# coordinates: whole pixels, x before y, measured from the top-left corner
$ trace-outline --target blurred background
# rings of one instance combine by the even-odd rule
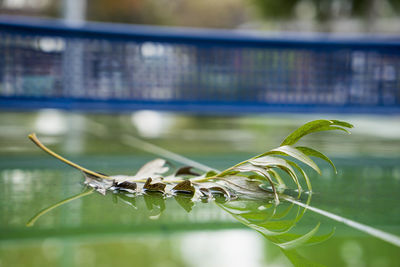
[[[109,174],[134,174],[140,166],[159,155],[145,144],[150,143],[218,169],[223,169],[252,156],[278,146],[285,136],[305,122],[316,119],[342,119],[355,125],[350,136],[339,133],[324,133],[311,136],[302,143],[314,147],[333,159],[339,171],[338,175],[321,162],[323,176],[311,175],[315,194],[312,205],[399,236],[400,144],[400,115],[395,112],[382,113],[333,110],[329,113],[286,111],[249,113],[220,113],[183,110],[179,112],[156,109],[129,109],[87,110],[46,108],[14,107],[2,103],[0,114],[0,266],[109,266],[114,263],[123,266],[267,266],[293,266],[280,249],[255,231],[248,229],[213,203],[196,203],[189,209],[173,199],[151,201],[140,197],[136,202],[109,195],[103,196],[95,194],[71,202],[46,214],[31,228],[25,227],[26,222],[40,210],[83,191],[82,177],[80,173],[46,155],[28,140],[27,135],[35,131],[43,143],[69,159],[93,170]],[[333,84],[334,92],[349,91],[356,104],[398,105],[400,100],[400,63],[398,54],[380,55],[355,51],[330,55],[335,66],[318,65],[320,54],[277,54],[289,62],[286,66],[274,55],[258,56],[253,50],[241,58],[235,50],[224,53],[224,47],[219,47],[208,54],[200,49],[191,57],[191,48],[178,48],[150,43],[128,45],[98,41],[93,43],[82,37],[68,39],[45,37],[10,37],[6,33],[0,36],[0,73],[0,95],[4,97],[25,93],[34,98],[38,91],[50,95],[55,87],[56,96],[65,87],[73,97],[92,96],[103,101],[112,96],[122,100],[129,94],[123,89],[132,84],[138,88],[155,88],[140,95],[145,98],[168,99],[169,95],[159,84],[166,84],[169,89],[178,84],[185,99],[207,98],[207,94],[184,94],[194,65],[199,61],[204,81],[199,85],[213,88],[222,100],[239,94],[231,85],[250,89],[238,97],[252,99],[251,92],[263,91],[264,87],[257,87],[265,73],[253,76],[246,65],[265,60],[274,64],[256,66],[262,70],[271,71],[277,82],[289,80],[307,91],[297,90],[293,98],[310,99],[313,94],[340,105],[343,99],[325,95],[319,85]],[[254,36],[263,35],[285,36],[294,33],[301,37],[321,33],[333,33],[348,37],[373,38],[374,34],[398,38],[400,31],[400,0],[221,0],[217,1],[163,0],[0,0],[0,12],[4,20],[28,17],[61,19],[73,28],[84,25],[85,21],[238,30]],[[327,266],[397,266],[400,248],[318,215],[308,212],[296,232],[305,233],[321,221],[322,234],[336,228],[336,235],[325,244],[299,249],[302,256]],[[290,94],[283,87],[262,85],[278,94],[267,95],[280,99]],[[135,79],[121,71],[123,67],[135,73]],[[283,69],[289,69],[289,78],[279,76]],[[375,96],[376,90],[387,92],[381,99]],[[238,71],[232,74],[225,71],[232,66]],[[316,81],[316,87],[308,88],[308,81]],[[365,103],[358,99],[365,95],[369,97]],[[73,67],[62,73],[66,63]],[[189,78],[178,80],[181,73]],[[13,50],[9,45],[15,43],[17,48]],[[176,72],[170,76],[169,67]]]
[[[35,16],[42,17],[82,19],[94,21],[157,25],[192,27],[242,29],[254,30],[310,32],[314,31],[333,32],[360,32],[399,33],[399,22],[400,0],[286,0],[279,1],[269,0],[241,0],[199,1],[177,0],[172,1],[160,0],[87,0],[83,1],[73,0],[1,0],[0,5],[2,14]]]

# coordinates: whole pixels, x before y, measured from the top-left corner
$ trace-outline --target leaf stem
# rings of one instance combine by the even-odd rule
[[[156,182],[161,182],[167,184],[177,184],[182,182],[186,180],[183,179],[181,180],[164,180],[158,181]],[[141,183],[145,183],[146,182],[148,178],[144,179],[132,180],[129,180],[129,182]],[[191,179],[188,180],[192,181]]]
[[[218,174],[210,177],[207,177],[196,180],[193,180],[193,182],[205,182],[209,180],[221,178],[230,171],[234,170],[237,167],[248,162],[249,161],[254,159],[260,156],[261,154],[241,162],[227,169],[226,169]]]
[[[68,160],[54,152],[41,143],[37,137],[35,133],[31,133],[28,137],[30,138],[33,143],[34,143],[40,148],[44,151],[63,162],[75,168],[80,170],[85,173],[92,175],[99,178],[106,179],[112,179],[111,177],[94,172],[83,167],[79,165]]]

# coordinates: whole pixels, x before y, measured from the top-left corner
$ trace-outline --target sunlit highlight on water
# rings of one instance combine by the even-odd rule
[[[230,267],[239,266],[254,267],[263,266],[263,242],[262,237],[255,232],[244,230],[223,230],[225,231],[211,232],[206,231],[189,233],[182,236],[181,245],[181,249],[186,265],[192,267],[202,267],[204,266],[211,267],[232,266]]]

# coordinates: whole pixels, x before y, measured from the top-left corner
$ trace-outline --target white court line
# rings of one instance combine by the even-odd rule
[[[392,244],[396,246],[400,247],[400,237],[369,226],[340,216],[300,202],[289,198],[284,198],[284,199],[297,205],[305,208],[319,214],[341,223],[382,240]],[[143,150],[162,157],[168,158],[175,161],[192,166],[204,171],[209,171],[211,170],[218,171],[218,170],[197,162],[175,153],[160,147],[137,138],[132,136],[126,135],[122,135],[121,141],[125,144],[129,146]]]
[[[378,238],[394,245],[400,247],[400,237],[369,226],[340,216],[320,209],[300,202],[292,199],[285,199],[295,204],[305,208],[319,214],[341,223],[345,224],[351,227]]]

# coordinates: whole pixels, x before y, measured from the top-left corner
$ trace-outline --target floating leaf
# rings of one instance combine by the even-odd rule
[[[165,208],[165,198],[174,197],[178,204],[184,208],[187,212],[191,211],[195,200],[207,201],[214,198],[217,204],[245,225],[260,232],[268,239],[282,248],[284,252],[297,267],[307,262],[306,266],[314,266],[295,253],[294,249],[300,246],[313,244],[324,241],[333,235],[333,231],[327,235],[316,236],[319,224],[304,235],[290,233],[307,210],[298,204],[297,210],[291,209],[294,205],[292,194],[295,190],[287,187],[284,180],[286,174],[293,180],[299,190],[297,198],[301,200],[301,186],[299,178],[303,177],[311,192],[311,182],[303,168],[292,160],[297,160],[309,166],[320,173],[320,169],[310,157],[318,157],[328,162],[336,171],[335,167],[328,157],[314,149],[300,146],[293,147],[303,136],[315,132],[333,130],[339,130],[348,132],[346,128],[352,128],[351,124],[336,120],[317,120],[303,125],[288,136],[279,147],[239,163],[221,172],[210,171],[205,174],[200,175],[192,171],[192,167],[186,166],[179,169],[172,175],[163,176],[169,169],[165,160],[157,159],[147,163],[133,176],[110,176],[86,169],[60,156],[41,144],[34,134],[28,137],[44,151],[83,172],[85,176],[85,183],[91,187],[90,192],[85,192],[75,197],[63,201],[41,211],[30,220],[27,225],[31,225],[42,215],[54,208],[73,199],[89,194],[95,190],[104,195],[108,189],[114,193],[115,198],[136,208],[136,197],[143,196],[146,206],[150,212],[150,219],[158,219]],[[286,209],[277,208],[285,205],[277,205],[280,199],[292,202]],[[307,194],[308,198],[306,206],[311,202],[311,194]],[[119,189],[134,193],[122,193],[114,189]],[[276,205],[272,204],[274,196]],[[261,205],[256,201],[262,199]],[[252,200],[247,203],[242,200]],[[186,193],[177,195],[173,193]]]
[[[271,168],[272,167],[276,167],[286,172],[293,180],[297,186],[299,191],[301,191],[301,186],[298,180],[298,178],[295,172],[290,165],[287,160],[281,158],[270,156],[262,156],[264,157],[260,157],[249,160],[250,163],[256,166],[267,167]]]
[[[107,190],[113,186],[113,181],[106,179],[102,179],[89,173],[84,172],[85,179],[84,183],[89,186],[95,189],[95,190],[103,195],[105,195]]]
[[[209,189],[207,188],[202,187],[200,188],[199,189],[200,193],[201,191],[202,197],[208,198],[212,197],[212,195]]]
[[[230,199],[231,195],[227,190],[220,186],[214,186],[207,188],[209,191],[213,196],[220,195],[224,196],[226,200],[227,199]]]
[[[263,190],[259,188],[260,181],[255,181],[242,176],[236,175],[237,176],[232,176],[220,179],[220,181],[225,187],[225,188],[229,189],[231,199],[239,197],[242,199],[265,199],[266,194],[270,194],[270,196],[274,196],[272,193],[268,193]]]
[[[168,197],[178,193],[187,193],[198,199],[214,198],[219,194],[223,195],[230,200],[239,196],[243,198],[256,199],[256,198],[267,199],[274,197],[276,206],[279,202],[279,196],[291,193],[279,171],[281,170],[291,178],[298,188],[297,197],[301,199],[302,186],[299,180],[298,173],[303,177],[309,190],[311,191],[311,183],[303,168],[293,161],[295,159],[309,166],[320,173],[320,169],[310,156],[318,157],[329,162],[334,167],[333,163],[324,155],[316,150],[306,147],[295,147],[291,146],[304,136],[310,133],[329,130],[338,130],[347,131],[346,128],[352,128],[351,124],[336,120],[315,120],[300,127],[288,136],[279,147],[239,163],[219,173],[215,171],[210,171],[202,175],[195,173],[189,165],[178,169],[173,175],[163,176],[169,169],[166,159],[156,159],[147,163],[133,176],[127,176],[123,175],[111,176],[88,170],[60,156],[43,145],[34,134],[29,135],[30,139],[39,147],[51,155],[83,172],[85,176],[85,183],[103,195],[108,190],[119,189],[140,194],[144,192],[159,192]]]
[[[184,180],[186,181],[181,182],[174,187],[173,188],[172,190],[177,191],[175,192],[190,194],[194,194],[195,190],[194,186],[192,184],[189,180]]]
[[[146,181],[146,182],[143,187],[144,190],[152,192],[159,192],[164,193],[165,191],[166,184],[162,183],[150,183],[152,182],[152,178],[148,178]]]
[[[143,178],[147,177],[151,177],[154,178],[159,175],[163,174],[169,170],[169,167],[165,166],[167,162],[166,160],[162,159],[156,159],[147,163],[139,169],[139,170],[135,175],[135,177]]]
[[[125,181],[121,183],[117,183],[116,186],[119,189],[126,189],[134,191],[137,189],[137,184],[133,182],[131,182]]]
[[[219,173],[215,172],[217,171],[211,170],[209,171],[205,174],[205,176],[206,178],[213,177],[217,175]]]
[[[277,192],[270,175],[266,170],[260,167],[252,165],[253,164],[242,164],[234,169],[240,172],[255,172],[265,177],[265,178],[269,183],[272,188],[276,204],[279,204],[279,198]]]
[[[197,173],[192,171],[193,167],[191,166],[185,166],[180,168],[175,172],[175,176],[186,175],[199,176],[201,175]]]

